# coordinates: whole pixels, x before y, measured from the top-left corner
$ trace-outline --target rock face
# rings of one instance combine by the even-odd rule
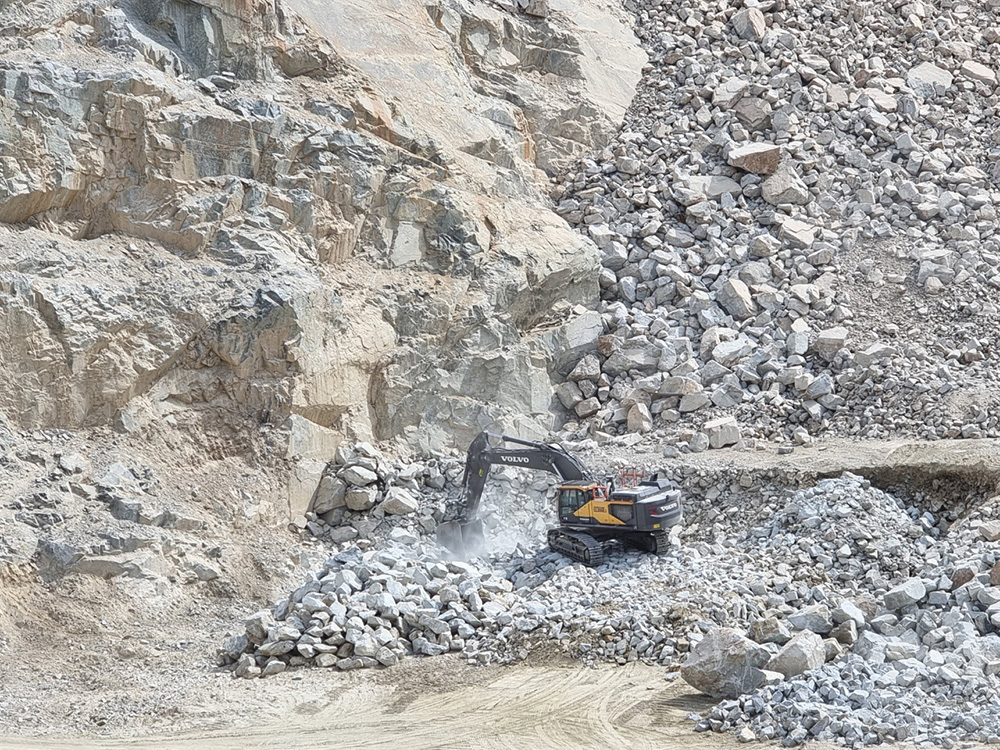
[[[764,675],[761,669],[768,663],[769,655],[766,650],[734,629],[720,628],[706,635],[704,639],[693,648],[681,670],[681,677],[694,688],[715,698],[735,698],[764,684]]]
[[[0,411],[22,429],[112,426],[139,434],[165,417],[186,433],[210,435],[236,453],[248,450],[262,422],[287,438],[289,512],[302,512],[315,492],[322,466],[343,438],[402,439],[419,451],[461,444],[488,422],[525,436],[541,436],[550,425],[554,385],[596,344],[597,250],[550,211],[539,188],[549,174],[606,143],[629,102],[644,58],[627,26],[595,5],[582,6],[576,27],[551,18],[543,22],[479,3],[400,4],[338,3],[335,8],[303,0],[286,4],[150,3],[138,14],[113,5],[89,8],[72,23],[93,33],[73,35],[57,16],[45,19],[47,63],[13,55],[0,69],[0,131],[10,153],[3,166],[0,223],[43,225],[59,234],[0,232],[9,256],[0,275],[0,332],[9,343],[0,349]],[[95,47],[129,62],[118,72],[77,67]],[[610,37],[619,51],[613,67],[595,58]],[[439,97],[442,90],[468,92],[468,100]],[[545,15],[544,3],[530,3],[524,14]]]

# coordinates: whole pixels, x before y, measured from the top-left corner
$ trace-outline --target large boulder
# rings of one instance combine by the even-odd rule
[[[317,489],[312,508],[313,512],[318,515],[346,505],[346,494],[347,486],[344,481],[331,475],[324,475]]]
[[[721,448],[738,443],[741,437],[739,425],[735,417],[728,415],[706,422],[703,428],[709,439],[711,448]]]
[[[768,651],[736,630],[728,628],[721,628],[706,635],[704,639],[694,646],[681,670],[681,677],[694,688],[716,699],[731,699],[752,691],[764,684],[765,676],[761,669],[770,660]]]

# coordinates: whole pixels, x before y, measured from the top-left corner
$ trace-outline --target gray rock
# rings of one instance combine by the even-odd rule
[[[372,484],[376,482],[378,478],[377,474],[373,471],[358,465],[350,465],[340,471],[339,476],[346,483],[354,487],[364,487]]]
[[[627,428],[629,432],[637,432],[642,433],[649,432],[653,426],[653,420],[648,407],[644,404],[640,403],[636,403],[629,409],[627,417]]]
[[[726,415],[705,423],[703,427],[704,432],[708,435],[710,446],[716,449],[721,448],[738,443],[741,437],[739,425],[735,417]]]
[[[733,107],[743,96],[750,86],[749,81],[734,77],[726,80],[718,86],[713,92],[713,97],[712,102],[718,109],[727,110]]]
[[[733,26],[737,34],[743,39],[758,42],[763,39],[767,29],[765,19],[761,11],[755,7],[745,7],[736,12],[733,16],[732,20]]]
[[[762,643],[774,643],[783,645],[791,639],[791,634],[784,622],[774,617],[769,617],[756,620],[752,624],[750,628],[750,636],[755,642]]]
[[[583,380],[597,381],[601,374],[601,369],[600,362],[596,356],[592,354],[588,354],[575,366],[568,376],[568,380],[576,382]]]
[[[720,628],[709,633],[692,649],[681,669],[681,677],[694,688],[714,698],[734,698],[754,690],[764,683],[764,675],[761,670],[768,662],[769,655],[766,649],[750,640],[737,631],[729,628]]]
[[[405,489],[400,487],[390,487],[386,492],[385,500],[378,506],[388,515],[402,515],[414,513],[419,510],[419,501],[412,493]]]
[[[826,648],[822,638],[817,634],[810,631],[804,631],[793,636],[767,664],[767,669],[779,672],[787,678],[793,677],[822,666],[826,660]]]
[[[347,484],[341,479],[331,475],[324,475],[319,484],[312,506],[312,511],[318,515],[345,505],[346,501]]]
[[[372,486],[353,486],[348,488],[345,497],[346,506],[351,510],[358,511],[364,511],[369,510],[375,506],[378,496],[377,489]]]
[[[906,78],[907,83],[914,92],[922,97],[931,98],[943,93],[946,89],[952,85],[953,77],[951,73],[929,62],[924,62],[909,71]]]
[[[891,611],[897,611],[907,606],[918,603],[926,596],[926,589],[921,579],[917,578],[912,578],[893,588],[886,593],[883,600],[886,608]]]
[[[738,320],[744,320],[756,315],[757,309],[747,285],[738,278],[728,278],[717,291],[717,299],[720,305],[731,315]]]
[[[768,177],[764,182],[762,188],[762,196],[765,201],[773,205],[790,204],[803,205],[811,201],[812,197],[808,188],[798,175],[789,169],[783,169]]]
[[[829,608],[824,604],[817,604],[803,609],[795,613],[788,615],[787,619],[790,625],[799,630],[807,630],[821,635],[825,635],[831,632],[834,623]]]
[[[828,360],[832,360],[833,358],[840,349],[844,348],[848,339],[848,333],[847,329],[841,326],[826,329],[820,332],[813,344],[813,351]]]

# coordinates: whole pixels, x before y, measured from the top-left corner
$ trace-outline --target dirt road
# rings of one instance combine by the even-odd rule
[[[0,738],[0,747],[11,750],[53,750],[71,747],[80,750],[124,750],[131,747],[147,750],[239,750],[298,747],[412,750],[427,748],[478,750],[515,748],[634,749],[694,746],[721,748],[732,744],[731,737],[692,734],[692,723],[685,718],[690,711],[706,709],[711,703],[680,682],[666,683],[662,669],[633,665],[617,668],[590,669],[579,666],[557,666],[468,669],[456,680],[414,671],[395,681],[363,680],[322,693],[313,693],[305,702],[290,701],[285,719],[257,725],[243,718],[240,726],[123,739],[85,738]],[[294,696],[298,684],[290,679],[281,681],[285,700]],[[259,683],[264,690],[278,688],[278,679],[269,686]]]

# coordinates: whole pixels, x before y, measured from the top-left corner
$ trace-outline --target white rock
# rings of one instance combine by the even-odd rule
[[[704,432],[708,435],[711,448],[721,448],[738,443],[741,437],[739,425],[735,417],[728,415],[706,422],[703,427]]]
[[[998,83],[996,74],[991,68],[971,60],[967,60],[962,63],[960,72],[963,76],[990,86],[994,86]]]
[[[378,506],[388,515],[401,515],[413,513],[419,511],[419,501],[412,493],[405,489],[400,487],[391,487],[387,490],[385,500]]]
[[[916,94],[923,97],[933,97],[943,92],[952,85],[953,77],[951,73],[928,62],[924,62],[907,72],[907,83]]]

